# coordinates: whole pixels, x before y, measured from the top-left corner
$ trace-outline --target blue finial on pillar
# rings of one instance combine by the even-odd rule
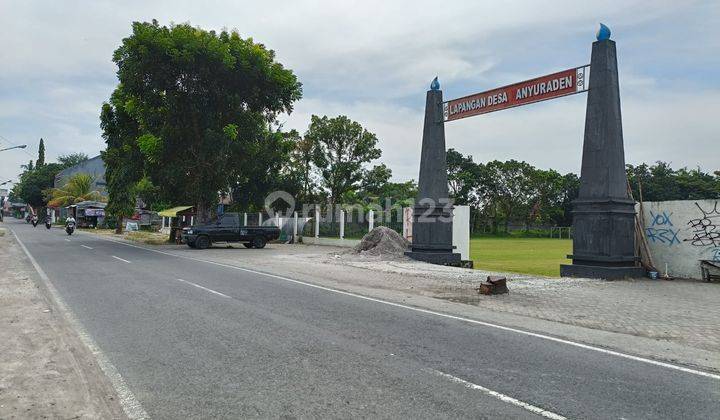
[[[432,81],[430,87],[431,90],[440,90],[440,86],[437,75]]]
[[[598,41],[602,41],[610,39],[611,33],[610,28],[605,25],[601,22],[600,25],[596,35],[596,37]]]

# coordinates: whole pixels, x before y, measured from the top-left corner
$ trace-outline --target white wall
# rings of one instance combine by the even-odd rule
[[[461,260],[470,260],[470,206],[454,206],[453,213],[453,222],[452,243],[455,247],[455,252],[461,253]]]
[[[643,203],[643,218],[646,236],[654,264],[661,274],[665,273],[666,263],[669,276],[701,279],[700,265],[699,260],[711,260],[720,261],[720,200],[685,200],[683,201],[648,202]]]

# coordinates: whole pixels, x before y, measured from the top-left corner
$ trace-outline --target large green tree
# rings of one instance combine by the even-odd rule
[[[308,136],[301,138],[295,131],[290,134],[296,137],[295,146],[291,154],[286,168],[289,178],[293,180],[299,187],[296,198],[297,204],[312,203],[316,198],[316,182],[314,174],[313,157],[313,151],[315,147],[314,140]]]
[[[301,189],[300,180],[297,173],[291,164],[291,155],[300,137],[296,131],[284,132],[268,127],[257,135],[246,140],[243,145],[243,156],[253,156],[253,159],[246,159],[244,164],[233,168],[231,173],[235,182],[231,189],[235,209],[247,211],[257,211],[263,208],[266,196],[273,191],[284,191],[295,197]],[[281,210],[288,210],[284,206]]]
[[[105,211],[117,219],[116,233],[122,233],[122,218],[132,215],[135,204],[135,185],[143,178],[143,156],[137,143],[140,131],[140,126],[138,122],[130,113],[127,108],[131,101],[121,88],[117,88],[111,97],[109,103],[103,104],[100,117],[103,134],[107,147],[101,154],[106,170],[105,176],[108,195],[108,204]]]
[[[363,128],[359,123],[351,120],[345,116],[339,116],[335,118],[321,117],[313,115],[306,136],[314,143],[313,156],[313,162],[319,170],[323,187],[327,190],[330,205],[341,203],[343,195],[358,188],[360,182],[366,173],[365,164],[381,156],[381,150],[376,147],[378,142],[376,135]]]
[[[475,163],[470,155],[464,156],[452,148],[447,150],[446,155],[448,178],[449,193],[455,204],[467,205],[474,201],[473,191],[477,188],[481,178],[481,167]]]
[[[109,101],[103,108],[103,127],[108,144],[106,165],[111,173],[108,182],[111,204],[117,201],[127,208],[129,190],[145,175],[161,190],[163,200],[174,203],[191,203],[196,205],[201,220],[207,219],[220,191],[226,191],[237,183],[233,176],[257,159],[254,144],[267,136],[268,125],[279,113],[292,111],[293,103],[301,97],[301,86],[292,72],[276,61],[274,52],[249,38],[244,40],[237,32],[206,31],[186,24],[163,26],[154,21],[150,23],[133,22],[132,33],[114,53],[113,60],[118,66],[119,85]],[[139,150],[142,170],[125,171],[118,167],[133,159]],[[125,184],[109,187],[115,181]],[[123,196],[115,200],[113,194]]]
[[[367,171],[360,183],[360,191],[362,195],[369,196],[381,196],[385,188],[392,176],[392,170],[384,164],[376,165],[371,169]]]

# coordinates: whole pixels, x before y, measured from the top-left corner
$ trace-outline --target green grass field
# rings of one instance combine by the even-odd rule
[[[493,271],[523,273],[559,277],[559,265],[572,262],[565,257],[572,252],[572,240],[568,239],[494,237],[493,237],[484,237],[480,238],[471,238],[470,252],[475,268]]]

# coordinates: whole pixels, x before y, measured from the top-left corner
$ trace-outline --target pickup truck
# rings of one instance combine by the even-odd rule
[[[280,235],[280,229],[275,226],[241,226],[240,221],[240,215],[237,213],[224,213],[215,220],[207,224],[184,228],[181,236],[182,242],[187,244],[190,248],[204,249],[209,247],[216,242],[239,242],[248,248],[264,248],[268,241],[277,240]]]

